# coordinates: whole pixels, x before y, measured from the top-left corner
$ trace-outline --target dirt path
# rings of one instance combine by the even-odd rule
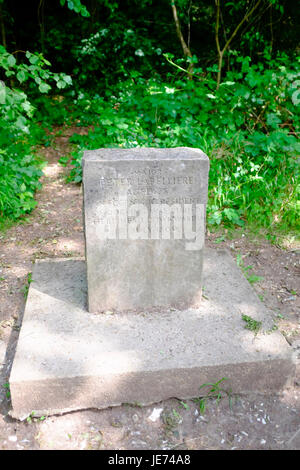
[[[25,224],[15,226],[0,236],[0,449],[282,449],[291,448],[300,449],[300,373],[296,377],[294,385],[285,391],[282,396],[253,396],[233,397],[232,404],[225,396],[218,405],[214,400],[208,401],[204,415],[199,414],[199,406],[191,400],[181,403],[174,398],[148,407],[122,406],[99,411],[91,410],[77,412],[47,418],[42,421],[33,418],[30,422],[19,422],[10,418],[8,414],[10,405],[6,386],[24,310],[27,276],[32,270],[34,260],[38,258],[84,256],[84,243],[82,223],[82,194],[79,186],[65,183],[67,169],[58,165],[58,159],[69,151],[68,138],[72,133],[71,128],[55,139],[55,146],[42,150],[48,163],[44,171],[43,186],[37,197],[38,205]],[[299,247],[290,246],[286,251],[259,239],[250,239],[241,231],[235,233],[235,239],[214,234],[208,236],[207,244],[214,247],[218,246],[227,247],[235,258],[240,253],[244,269],[250,265],[254,268],[244,271],[264,278],[253,285],[265,303],[272,311],[279,327],[300,357],[300,328]]]

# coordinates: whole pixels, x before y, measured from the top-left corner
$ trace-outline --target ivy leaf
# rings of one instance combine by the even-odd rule
[[[38,63],[40,59],[39,58],[39,57],[32,54],[30,54],[29,60],[32,65],[34,65]]]
[[[71,76],[67,75],[66,74],[63,78],[66,84],[70,85],[72,84],[72,80]]]
[[[6,89],[4,84],[0,81],[0,104],[5,104],[6,96]]]
[[[22,70],[20,70],[17,74],[16,76],[20,83],[24,82],[28,77],[28,75]]]
[[[64,88],[65,88],[66,84],[67,83],[63,80],[58,80],[56,84],[59,89]]]
[[[16,60],[13,55],[9,55],[7,58],[7,61],[10,67],[12,67],[16,64]]]
[[[47,93],[51,88],[52,87],[48,84],[44,82],[42,82],[39,86],[39,91],[42,93]]]
[[[26,126],[27,122],[27,119],[23,116],[19,116],[16,121],[15,123],[16,127],[22,130],[22,131],[27,133],[28,131],[28,127]]]

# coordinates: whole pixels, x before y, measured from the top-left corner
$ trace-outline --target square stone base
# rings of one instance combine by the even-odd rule
[[[38,261],[34,269],[16,353],[10,377],[10,388],[14,418],[23,419],[34,410],[36,416],[62,413],[73,410],[92,408],[102,408],[128,403],[149,404],[173,397],[184,399],[200,396],[199,387],[204,383],[216,381],[224,377],[228,378],[226,384],[235,393],[259,392],[264,393],[279,392],[293,376],[295,368],[290,347],[279,331],[269,332],[273,325],[271,312],[267,311],[227,251],[206,249],[204,256],[204,296],[201,308],[182,311],[171,309],[163,311],[92,314],[88,313],[86,303],[86,268],[84,260],[76,259]],[[246,314],[263,323],[263,327],[257,335],[246,329],[241,314]]]

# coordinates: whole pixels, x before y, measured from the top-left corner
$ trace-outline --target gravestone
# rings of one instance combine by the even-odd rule
[[[202,271],[209,161],[207,156],[200,149],[184,148],[159,149],[153,148],[137,149],[103,149],[84,152],[83,164],[84,210],[88,290],[88,304],[90,312],[99,312],[107,310],[137,310],[169,306],[177,308],[185,308],[199,305],[201,298]]]

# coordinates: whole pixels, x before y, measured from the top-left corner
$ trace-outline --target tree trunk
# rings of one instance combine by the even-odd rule
[[[183,36],[177,12],[177,9],[175,4],[175,0],[171,0],[171,4],[176,31],[179,40],[185,57],[187,58],[188,57],[192,58],[192,53]],[[188,71],[189,79],[192,79],[193,69],[193,65],[190,61],[188,68]]]
[[[0,5],[0,21],[1,33],[2,43],[6,50],[7,46],[6,39],[6,34],[4,20],[3,12],[1,2]]]

